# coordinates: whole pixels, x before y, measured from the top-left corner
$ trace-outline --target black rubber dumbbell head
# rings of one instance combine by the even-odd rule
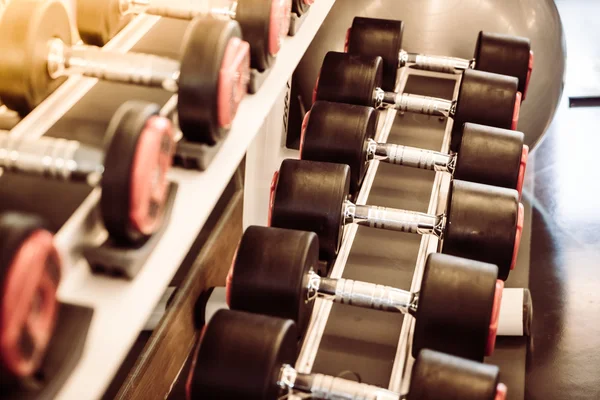
[[[0,375],[3,385],[26,380],[35,373],[42,361],[53,332],[58,311],[56,293],[61,276],[60,260],[47,224],[44,220],[35,216],[13,212],[6,212],[0,215],[0,322],[0,342]]]
[[[513,189],[517,189],[518,185],[521,166],[521,160],[523,152],[524,136],[522,132],[476,124],[468,123],[463,125],[460,151],[457,156],[454,178],[457,179]]]
[[[382,86],[383,61],[381,57],[368,57],[336,52],[328,52],[324,59],[321,69],[316,94],[316,100],[320,100],[358,105],[371,106],[374,104],[374,90]]]
[[[481,31],[478,36],[474,55],[476,69],[514,77],[518,78],[518,90],[525,96],[530,73],[531,43],[529,39],[516,36],[485,32]]]
[[[382,89],[389,91],[394,91],[399,67],[399,54],[402,49],[402,41],[404,25],[402,21],[396,20],[377,19],[361,17],[355,17],[348,33],[347,44],[347,52],[350,54],[372,57],[380,56],[383,60],[383,74]]]
[[[308,300],[308,289],[309,271],[317,271],[319,251],[318,239],[315,233],[310,232],[268,227],[252,226],[246,229],[239,246],[233,270],[233,276],[230,287],[230,309],[274,316],[295,321],[298,327],[298,334],[302,336],[307,328],[314,302]]]
[[[62,2],[55,0],[41,1],[33,0],[9,1],[0,20],[0,52],[3,56],[0,62],[0,96],[4,104],[11,109],[24,116],[39,104],[59,86],[63,83],[66,78],[52,79],[48,72],[47,60],[48,56],[48,44],[51,39],[61,39],[66,45],[70,45],[72,40],[69,16]]]
[[[514,190],[476,183],[457,180],[453,180],[450,189],[447,207],[447,219],[442,251],[443,253],[490,263],[498,266],[499,271],[498,278],[503,280],[507,279],[513,263],[513,254],[517,237],[517,228],[519,217],[519,207],[518,192]]]
[[[302,153],[302,160],[330,162],[349,165],[351,171],[350,184],[350,193],[355,193],[360,189],[368,163],[367,158],[367,150],[368,140],[373,138],[376,131],[378,113],[373,108],[340,103],[335,103],[323,101],[316,101],[311,109],[309,119],[304,134]]]
[[[223,125],[219,115],[223,106],[228,107],[235,102],[236,93],[225,93],[220,90],[221,69],[225,68],[229,69],[229,65],[222,65],[229,60],[224,59],[228,46],[234,45],[233,40],[241,38],[242,33],[236,21],[211,18],[196,18],[190,22],[183,40],[184,44],[178,86],[178,100],[177,109],[180,128],[186,139],[192,142],[204,143],[213,145],[221,139],[230,128],[228,124]],[[220,96],[232,97],[223,100]],[[233,91],[237,89],[234,84]]]
[[[317,233],[319,240],[319,249],[320,259],[329,263],[334,260],[341,243],[343,227],[343,203],[349,194],[350,172],[348,165],[287,159],[282,162],[272,210],[271,226],[290,229],[302,230]]]
[[[497,366],[484,364],[469,360],[426,349],[421,351],[416,359],[412,372],[409,392],[406,400],[437,400],[441,399],[456,400],[495,400],[499,379],[499,370]]]
[[[427,348],[453,355],[478,361],[483,361],[486,348],[494,301],[498,269],[495,265],[442,254],[435,253],[428,256],[418,299],[414,340],[412,350],[413,356],[417,357],[420,350]]]
[[[206,327],[194,361],[195,367],[191,370],[188,385],[188,400],[207,399],[236,400],[241,398],[251,400],[277,399],[280,395],[280,389],[276,384],[283,364],[294,365],[296,359],[298,334],[295,325],[292,321],[273,317],[228,310],[219,310]]]
[[[122,0],[107,0],[103,1],[91,0],[77,0],[75,8],[77,27],[81,38],[85,43],[98,46],[102,46],[112,39],[117,33],[131,21],[133,14],[122,15],[121,6]]]
[[[138,101],[130,101],[123,104],[115,113],[108,126],[106,136],[106,148],[100,205],[101,212],[105,226],[112,240],[122,245],[137,245],[147,240],[161,226],[168,184],[167,173],[172,162],[172,154],[175,148],[171,123],[157,116],[160,110],[156,104]]]
[[[521,104],[517,103],[518,83],[517,78],[474,70],[467,70],[463,73],[456,105],[456,111],[454,119],[453,132],[451,147],[453,151],[460,152],[460,131],[464,123],[468,122],[508,129],[513,129],[513,118],[515,114],[515,108]]]

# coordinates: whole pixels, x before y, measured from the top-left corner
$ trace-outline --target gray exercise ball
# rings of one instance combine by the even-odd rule
[[[561,21],[554,0],[337,0],[301,62],[296,76],[304,108],[310,108],[313,87],[324,56],[329,51],[343,51],[346,32],[355,16],[404,20],[403,49],[412,52],[472,59],[477,36],[480,30],[522,36],[530,38],[534,57],[534,67],[526,99],[522,104],[518,129],[525,133],[526,143],[532,148],[539,141],[551,122],[560,100],[564,84],[566,46]]]

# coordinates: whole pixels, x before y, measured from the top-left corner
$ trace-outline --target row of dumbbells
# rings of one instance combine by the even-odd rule
[[[325,58],[315,90],[315,102],[303,125],[300,150],[301,160],[284,160],[273,181],[268,227],[249,226],[243,236],[224,289],[228,310],[220,310],[204,325],[187,384],[188,398],[224,398],[276,399],[293,393],[323,399],[500,399],[506,397],[507,387],[498,381],[499,368],[480,363],[494,350],[503,285],[516,262],[523,225],[523,207],[519,202],[528,153],[521,133],[515,130],[521,100],[531,74],[532,60],[528,40],[481,33],[474,62],[448,58],[415,56],[400,50],[402,22],[356,18],[348,36],[347,54],[330,52]],[[408,314],[416,318],[412,354],[415,359],[408,393],[398,393],[332,376],[302,373],[293,368],[317,297],[355,306]],[[421,288],[417,293],[375,284],[327,277],[341,246],[344,225],[351,224],[415,234],[433,234],[442,240],[441,252],[427,257]],[[360,188],[370,159],[401,165],[447,172],[453,175],[444,214],[436,215],[352,203]],[[447,154],[374,141],[378,112],[371,106],[454,118],[455,128],[452,133],[452,152]],[[393,91],[397,68],[408,65],[448,72],[464,71],[458,98],[451,101],[383,91],[384,84]],[[472,67],[486,68],[486,57],[491,57],[490,65],[512,67],[522,73],[518,77],[468,70]],[[209,319],[203,307],[196,316],[200,327]],[[386,60],[368,53],[374,51],[391,57]],[[523,62],[516,68],[518,49]]]

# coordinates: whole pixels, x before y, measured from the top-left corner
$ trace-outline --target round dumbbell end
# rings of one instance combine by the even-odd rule
[[[241,31],[237,22],[210,18],[196,18],[190,23],[185,36],[178,86],[178,100],[177,109],[180,129],[188,141],[213,145],[221,139],[229,129],[239,104],[246,92],[249,78],[249,70],[248,43],[241,41]]]
[[[478,37],[474,55],[475,61],[475,69],[514,77],[518,79],[518,91],[522,93],[526,92],[528,84],[528,78],[533,67],[531,44],[529,39],[522,37],[480,31]]]
[[[269,38],[269,52],[272,57],[276,56],[281,47],[282,42],[289,32],[290,24],[292,0],[272,0],[272,5],[270,17]]]
[[[158,116],[159,109],[157,105],[144,102],[130,101],[123,104],[115,113],[107,129],[106,140],[106,152],[100,206],[104,223],[110,235],[115,241],[125,244],[135,244],[143,242],[160,227],[167,194],[168,181],[167,173],[170,168],[175,147],[173,130],[170,121]]]
[[[517,190],[503,188],[455,179],[452,182],[448,198],[447,211],[447,221],[444,236],[442,252],[448,254],[498,265],[498,278],[504,280],[508,277],[512,263],[518,225],[519,204]]]
[[[275,196],[279,177],[279,171],[275,171],[272,178],[270,186],[269,206],[268,213],[268,226],[272,226],[272,222],[273,208],[275,200]]]
[[[497,366],[489,365],[425,349],[418,354],[412,371],[410,387],[406,400],[434,400],[442,398],[446,399],[477,400],[495,400],[499,385],[499,370]]]
[[[493,309],[498,269],[495,265],[442,254],[430,254],[427,259],[418,301],[413,348],[413,356],[417,356],[420,350],[426,348],[477,361],[483,360],[489,335],[490,322],[493,318]]]
[[[454,152],[460,152],[460,131],[464,123],[468,122],[506,129],[512,128],[517,106],[516,102],[518,82],[516,78],[477,70],[466,70],[463,74],[457,99],[451,148]]]
[[[524,226],[524,207],[522,203],[519,203],[518,207],[518,211],[516,231],[514,244],[514,248],[512,254],[512,259],[510,267],[511,271],[515,268],[517,260],[519,250],[522,237],[522,234]]]
[[[525,87],[523,88],[522,95],[523,102],[526,98],[527,92],[529,87],[531,76],[533,70],[534,64],[534,55],[533,51],[530,51],[530,55],[526,80]]]
[[[9,375],[2,378],[20,380],[31,376],[39,367],[51,338],[58,310],[56,298],[56,293],[61,275],[61,265],[58,253],[53,243],[53,236],[46,228],[46,223],[35,217],[13,213],[5,213],[0,218],[0,283],[2,302],[0,306],[0,370]]]
[[[336,52],[328,52],[324,59],[321,69],[315,99],[334,102],[370,106],[374,104],[374,90],[382,85],[383,62],[381,57],[368,57]]]
[[[318,240],[315,233],[268,227],[251,226],[247,228],[240,243],[231,281],[231,300],[230,305],[232,309],[290,319],[296,322],[299,334],[303,335],[305,329],[308,325],[314,302],[308,300],[309,271],[316,271],[318,260]]]
[[[498,279],[496,283],[493,305],[489,326],[489,330],[485,352],[485,356],[492,356],[495,346],[497,335],[499,320],[501,303],[504,286],[504,282]]]
[[[120,8],[122,1],[120,0],[99,1],[93,0],[77,0],[76,8],[76,20],[79,33],[83,41],[87,44],[102,46],[115,36],[118,32],[130,22],[133,16],[132,14],[123,15]]]
[[[310,118],[310,116],[311,110],[307,111],[303,119],[301,127],[301,131],[299,149],[299,159],[303,159],[303,150],[305,141],[306,129],[308,125]]]
[[[47,61],[48,55],[48,42],[52,39],[59,39],[67,45],[72,43],[69,16],[64,4],[56,0],[43,1],[29,0],[9,2],[1,15],[0,29],[3,33],[0,37],[0,54],[11,56],[3,58],[0,67],[0,96],[7,107],[24,115],[28,113],[38,105],[64,82],[66,78],[52,79],[48,73]]]
[[[366,154],[367,150],[368,140],[374,137],[377,125],[377,112],[372,108],[347,104],[318,101],[313,106],[311,110],[311,117],[307,124],[302,143],[302,159],[307,160],[329,162],[349,165],[351,172],[350,192],[354,194],[358,191],[363,180],[368,163]]]
[[[242,398],[251,400],[274,399],[278,397],[280,390],[276,383],[282,364],[294,365],[297,352],[297,337],[296,326],[292,321],[272,317],[229,310],[220,310],[213,317],[207,326],[200,343],[189,378],[188,393],[190,399],[203,398],[231,400]]]
[[[343,223],[342,216],[343,201],[349,196],[350,174],[348,165],[287,159],[281,164],[272,210],[271,225],[275,227],[302,230],[316,233],[319,238],[320,254],[320,259],[327,262],[333,261],[341,243]]]
[[[402,48],[402,39],[404,26],[402,21],[394,20],[377,19],[361,17],[355,17],[352,26],[349,31],[347,51],[349,54],[360,55],[368,57],[375,57],[380,56],[383,60],[383,74],[382,89],[389,91],[394,91],[399,65],[399,54]]]
[[[457,179],[513,189],[517,189],[519,185],[519,177],[522,163],[524,134],[521,132],[470,123],[463,124],[460,151],[457,156],[454,178]]]
[[[524,180],[526,169],[529,153],[529,148],[527,145],[523,145],[522,154],[520,162],[520,166],[518,178],[517,183],[517,188],[516,188],[519,194],[519,198],[521,198],[524,181]]]

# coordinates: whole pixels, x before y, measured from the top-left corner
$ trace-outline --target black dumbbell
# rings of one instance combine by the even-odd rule
[[[482,361],[485,355],[491,355],[494,349],[503,285],[503,281],[497,281],[498,268],[494,265],[443,254],[430,254],[427,259],[420,291],[415,293],[391,287],[346,279],[333,279],[320,276],[317,272],[319,261],[319,242],[316,233],[268,227],[251,226],[244,233],[233,265],[227,280],[227,294],[228,304],[231,309],[269,315],[293,320],[297,324],[300,336],[304,336],[317,297],[355,306],[411,315],[417,317],[412,351],[415,358],[421,349],[426,348],[465,358]]]
[[[30,174],[55,179],[86,183],[93,186],[98,185],[102,188],[100,206],[103,221],[112,239],[121,244],[138,244],[144,242],[161,226],[168,185],[167,174],[172,162],[172,155],[175,147],[172,126],[169,120],[158,116],[159,106],[150,103],[130,101],[125,103],[116,111],[107,128],[105,152],[75,141],[45,137],[34,139],[23,137],[14,137],[7,133],[0,134],[0,167],[7,172]]]
[[[479,31],[473,59],[465,59],[443,56],[432,56],[408,52],[402,49],[402,44],[404,25],[402,21],[359,17],[355,17],[352,25],[347,32],[346,49],[348,53],[373,57],[380,55],[383,59],[383,90],[394,91],[398,69],[407,66],[427,70],[449,73],[461,73],[468,69],[474,69],[504,75],[512,76],[518,79],[519,84],[518,89],[522,94],[522,101],[525,97],[533,67],[533,56],[530,40],[523,37]]]
[[[437,215],[380,207],[354,204],[348,200],[350,181],[350,171],[348,165],[287,159],[282,162],[278,175],[270,210],[270,226],[315,232],[319,236],[320,259],[328,263],[332,262],[336,256],[342,240],[343,226],[352,223],[369,227],[418,234],[431,234],[443,239],[442,253],[498,265],[499,270],[498,279],[506,280],[516,261],[523,224],[523,207],[519,202],[516,190],[457,180],[451,182],[445,214]]]
[[[464,124],[461,133],[460,153],[449,154],[388,143],[378,143],[373,140],[377,125],[377,114],[373,108],[347,104],[317,101],[307,115],[303,128],[301,142],[301,158],[306,160],[331,162],[349,165],[351,170],[350,193],[356,193],[362,183],[368,162],[375,159],[383,162],[423,169],[448,172],[458,179],[514,189],[521,193],[528,152],[528,147],[523,144],[524,136],[521,132],[469,123]]]
[[[244,39],[250,43],[252,67],[262,71],[268,68],[273,62],[289,29],[291,4],[293,0],[229,0],[229,4],[225,7],[213,7],[207,2],[188,2],[182,5],[176,2],[161,0],[77,0],[77,22],[79,31],[83,40],[87,43],[102,46],[112,38],[127,22],[131,16],[142,13],[178,19],[191,20],[199,16],[210,16],[218,18],[229,18],[237,21],[241,27]]]
[[[228,310],[219,310],[204,330],[197,347],[187,382],[187,400],[204,399],[234,400],[242,398],[250,400],[275,400],[291,394],[308,395],[313,399],[324,399],[435,400],[459,399],[488,400],[504,399],[506,395],[506,386],[499,382],[499,370],[497,366],[483,364],[430,350],[421,350],[414,365],[408,393],[402,394],[375,386],[317,373],[302,373],[294,369],[297,351],[297,330],[293,321],[273,317]]]
[[[13,212],[0,213],[0,378],[1,386],[26,382],[35,374],[41,364],[53,333],[58,310],[56,293],[61,277],[61,262],[53,241],[53,236],[46,222],[36,216]]]
[[[67,76],[80,74],[86,76],[115,82],[136,84],[164,89],[178,94],[177,117],[183,134],[189,141],[214,144],[228,131],[241,100],[246,92],[249,75],[249,45],[241,40],[241,31],[236,21],[226,21],[210,18],[195,19],[189,25],[184,41],[181,61],[146,54],[132,53],[124,54],[106,51],[94,46],[71,45],[70,21],[64,4],[57,0],[41,1],[33,0],[23,0],[9,3],[0,22],[0,51],[11,56],[0,59],[0,97],[7,106],[23,114],[27,113],[41,102],[61,84]]]
[[[520,97],[517,78],[474,70],[466,70],[463,74],[457,99],[449,100],[424,96],[386,91],[382,90],[383,76],[383,61],[381,57],[370,57],[334,52],[328,52],[324,59],[315,90],[314,101],[321,100],[382,108],[392,108],[402,111],[453,118],[452,150],[459,151],[460,131],[464,123],[468,122],[508,129],[516,129],[520,107]]]

